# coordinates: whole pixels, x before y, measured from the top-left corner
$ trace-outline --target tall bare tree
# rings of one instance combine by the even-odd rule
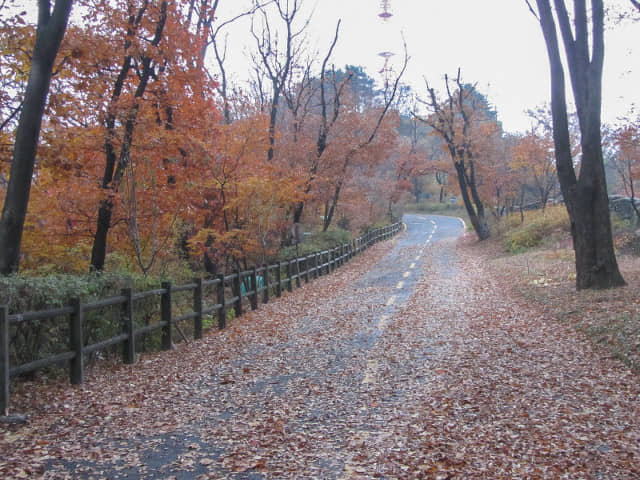
[[[254,21],[252,25],[251,32],[256,42],[257,48],[257,55],[254,59],[254,64],[259,70],[258,76],[264,75],[271,86],[271,100],[269,110],[269,140],[268,159],[272,160],[274,156],[275,140],[279,106],[283,91],[293,70],[305,47],[305,33],[309,23],[309,19],[304,20],[301,25],[297,26],[296,18],[300,15],[303,0],[274,0],[273,4],[280,20],[283,24],[284,40],[281,39],[282,32],[277,31],[273,22],[264,5],[258,5],[258,10],[262,15],[261,29],[258,31]]]
[[[322,63],[318,85],[319,90],[320,118],[317,135],[315,152],[309,154],[308,176],[305,181],[304,194],[308,195],[311,191],[317,176],[323,154],[327,148],[330,134],[340,115],[342,107],[342,96],[353,74],[349,71],[342,81],[337,81],[335,69],[329,71],[328,64],[339,37],[340,21],[338,21],[334,37],[330,47]],[[294,208],[293,220],[294,224],[300,222],[305,204],[305,201],[299,201]],[[309,82],[309,90],[314,89],[314,82]],[[311,91],[308,98],[312,99],[315,92]],[[332,90],[331,94],[327,90]]]
[[[26,215],[40,134],[41,124],[52,75],[54,62],[67,26],[73,0],[56,0],[52,10],[50,0],[39,0],[36,39],[31,58],[31,68],[23,101],[16,134],[9,180],[0,223],[0,273],[7,274],[19,271],[20,251],[24,223]]]
[[[485,214],[485,208],[479,194],[476,173],[474,143],[474,124],[481,120],[479,117],[484,106],[478,104],[478,98],[474,87],[470,85],[462,85],[460,69],[458,73],[453,86],[449,77],[445,74],[445,84],[447,95],[444,100],[440,100],[435,90],[426,81],[426,86],[429,96],[428,100],[419,100],[431,110],[431,115],[427,118],[417,117],[430,126],[444,141],[456,171],[461,193],[465,207],[473,227],[480,240],[490,238],[490,231]]]
[[[526,0],[530,9],[539,20],[546,45],[550,64],[551,78],[551,95],[553,130],[557,170],[561,188],[570,219],[575,253],[576,273],[576,288],[581,289],[601,289],[624,285],[625,281],[620,273],[614,251],[601,139],[602,76],[604,59],[604,13],[603,0],[574,0],[573,12],[569,13],[564,0],[554,0],[553,10],[549,0],[536,0],[537,10]],[[565,69],[560,50],[558,30],[561,36],[579,121],[582,153],[579,173],[577,173],[571,147],[565,87]],[[591,12],[587,12],[587,3],[591,4]]]
[[[217,69],[217,75],[218,83],[217,90],[222,101],[223,118],[226,124],[231,124],[232,120],[231,108],[231,104],[229,96],[230,84],[226,64],[228,49],[228,39],[225,33],[227,27],[244,17],[252,15],[257,11],[271,4],[275,0],[270,0],[263,2],[256,2],[250,7],[230,18],[223,20],[216,24],[215,29],[212,25],[221,0],[212,0],[212,5],[208,8],[200,7],[198,25],[202,22],[202,26],[208,30],[208,38],[201,55],[203,60],[207,54],[209,47],[213,47],[213,53]],[[211,0],[199,0],[204,4]]]

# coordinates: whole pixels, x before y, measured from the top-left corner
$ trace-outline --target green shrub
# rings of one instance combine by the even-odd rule
[[[302,236],[300,245],[288,246],[281,249],[274,260],[283,260],[306,255],[347,243],[351,242],[351,235],[349,231],[341,229],[336,229],[325,232],[320,231],[314,232],[310,232]]]
[[[527,211],[524,215],[524,222],[522,222],[519,213],[512,215],[503,223],[500,232],[505,250],[510,253],[520,253],[529,249],[540,246],[546,241],[558,236],[567,236],[570,230],[568,216],[566,209],[562,206],[555,206],[553,207],[548,207],[544,212],[540,210],[534,211]]]
[[[51,274],[40,277],[32,277],[20,275],[0,276],[0,305],[7,305],[11,314],[48,310],[69,305],[74,298],[79,298],[84,305],[97,300],[119,295],[122,288],[131,288],[135,291],[143,291],[158,287],[159,281],[139,275],[125,275],[109,273],[94,273],[85,275]],[[68,347],[69,329],[67,316],[58,316],[52,318],[18,323],[10,326],[10,360],[12,365],[28,363],[35,360],[66,351]],[[120,307],[118,305],[86,312],[84,316],[83,331],[85,344],[90,344],[112,337],[122,332]],[[156,297],[137,301],[134,306],[135,327],[150,323],[153,318],[158,318],[160,300]],[[144,348],[144,338],[139,344]],[[156,340],[149,336],[151,342]]]
[[[544,238],[544,232],[540,230],[534,225],[527,225],[527,226],[506,232],[503,241],[505,250],[511,253],[520,253],[529,249],[539,246]]]

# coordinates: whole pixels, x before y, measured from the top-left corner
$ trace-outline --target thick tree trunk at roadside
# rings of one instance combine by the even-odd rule
[[[474,208],[474,201],[478,196],[474,186],[471,186],[467,184],[464,164],[458,162],[454,164],[457,172],[457,176],[459,180],[460,189],[464,205],[474,230],[478,236],[479,240],[487,240],[490,236],[490,229],[485,217],[483,204],[480,201]],[[470,186],[475,193],[470,196]]]
[[[0,223],[0,273],[5,274],[17,272],[19,268],[21,241],[28,205],[42,118],[49,90],[54,62],[64,35],[72,5],[72,0],[57,0],[51,13],[49,1],[41,0],[38,3],[39,11],[35,45],[32,56],[31,67],[16,134],[10,176]]]
[[[569,214],[575,253],[576,275],[576,288],[581,289],[601,289],[624,285],[624,280],[619,271],[614,251],[601,142],[601,100],[604,51],[604,10],[602,0],[591,0],[592,11],[588,14],[585,0],[574,0],[574,12],[570,15],[563,0],[555,0],[556,18],[553,13],[549,0],[537,0],[538,16],[547,48],[551,73],[552,116],[557,171],[566,206]],[[563,40],[580,127],[582,154],[579,177],[576,173],[570,145],[564,70],[561,58],[555,17]],[[571,17],[575,25],[572,30]]]

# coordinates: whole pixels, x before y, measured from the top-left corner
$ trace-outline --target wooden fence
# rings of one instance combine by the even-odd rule
[[[192,322],[193,338],[200,339],[203,333],[203,317],[215,315],[219,329],[225,328],[228,311],[232,308],[236,317],[242,315],[245,305],[255,311],[261,301],[266,304],[271,296],[280,297],[284,289],[289,291],[322,275],[328,274],[362,251],[379,241],[389,239],[401,230],[401,222],[392,225],[372,230],[350,242],[333,248],[269,265],[264,265],[245,271],[237,271],[205,280],[199,278],[188,284],[176,286],[164,281],[158,289],[136,293],[129,288],[123,289],[120,295],[84,304],[78,299],[72,300],[70,305],[43,311],[9,314],[8,306],[0,306],[0,417],[8,412],[10,383],[11,378],[51,366],[68,363],[70,382],[75,385],[83,382],[86,357],[90,354],[121,344],[123,363],[132,364],[136,362],[136,342],[140,337],[155,331],[161,330],[160,349],[169,350],[173,343],[174,329],[184,336],[180,323]],[[68,350],[19,365],[10,365],[10,328],[21,323],[48,320],[65,318],[68,322]],[[118,308],[122,333],[90,344],[84,337],[84,318],[87,313],[107,308]],[[142,299],[159,298],[160,308],[160,321],[136,328],[134,324],[134,306]],[[191,310],[178,316],[173,315],[174,306],[173,296],[182,292],[192,292],[193,303]],[[212,294],[204,295],[205,290]]]

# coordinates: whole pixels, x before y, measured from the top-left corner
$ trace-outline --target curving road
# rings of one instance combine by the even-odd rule
[[[420,280],[455,275],[455,240],[465,228],[460,219],[427,215],[405,215],[406,230],[393,240],[393,248],[380,244],[328,278],[312,283],[255,313],[253,322],[239,325],[220,335],[207,337],[204,344],[174,356],[180,384],[163,392],[143,391],[150,409],[164,403],[166,410],[154,412],[152,416],[163,417],[162,428],[154,428],[154,421],[139,426],[142,417],[111,414],[109,419],[102,419],[92,432],[110,432],[116,423],[124,434],[119,438],[85,437],[85,445],[67,457],[51,459],[47,464],[47,478],[174,479],[232,478],[236,479],[301,478],[336,479],[374,477],[378,466],[359,461],[367,437],[383,437],[384,427],[403,415],[410,400],[405,389],[407,375],[424,367],[429,352],[412,347],[412,334],[396,333],[395,324]],[[406,353],[407,362],[394,361],[389,354],[392,348]],[[193,362],[190,357],[210,350],[209,361]],[[98,456],[82,455],[97,448],[109,454]],[[220,354],[216,342],[224,343]]]

